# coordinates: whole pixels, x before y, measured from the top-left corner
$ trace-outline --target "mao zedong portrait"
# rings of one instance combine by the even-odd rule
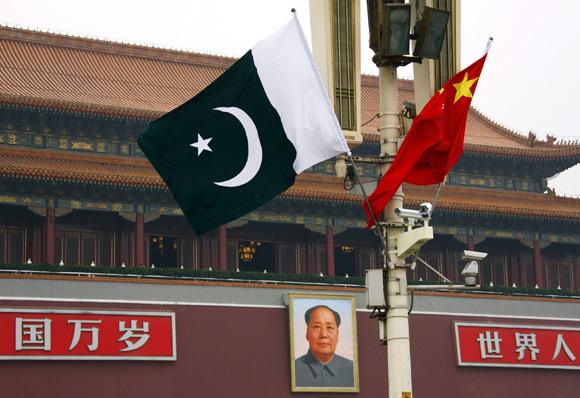
[[[324,305],[317,305],[305,311],[306,336],[309,346],[308,352],[295,360],[295,382],[297,387],[354,387],[353,361],[339,355],[335,353],[339,340],[341,319],[339,313]]]

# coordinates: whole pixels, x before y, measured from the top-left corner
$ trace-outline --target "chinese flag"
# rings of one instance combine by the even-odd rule
[[[386,205],[403,182],[419,185],[429,185],[443,182],[444,178],[460,157],[462,153],[467,115],[474,92],[486,58],[486,55],[454,76],[439,90],[435,94],[416,117],[393,162],[381,179],[376,189],[368,198],[377,221]],[[367,223],[370,228],[374,223],[367,205],[363,202],[363,207],[367,215]]]

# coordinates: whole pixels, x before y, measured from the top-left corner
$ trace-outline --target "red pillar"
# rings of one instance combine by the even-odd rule
[[[572,258],[572,267],[574,270],[574,279],[572,287],[571,285],[572,290],[580,290],[580,255],[573,255]]]
[[[535,284],[540,288],[544,288],[542,273],[542,262],[541,255],[540,244],[539,240],[534,240],[534,264]]]
[[[308,256],[307,273],[310,274],[317,274],[316,259],[316,247],[314,243],[310,242],[309,244],[308,242]]]
[[[199,238],[199,236],[195,235],[194,239],[195,245],[195,255],[193,267],[195,269],[199,269],[203,267],[202,263],[201,250],[201,245],[202,239]]]
[[[114,246],[113,255],[114,253],[112,266],[120,266],[122,261],[122,256],[121,252],[122,242],[121,233],[122,232],[118,231],[114,233],[114,237],[113,242],[114,242]]]
[[[575,285],[572,289],[580,290],[580,255],[576,255],[572,258],[574,258],[574,265],[573,263],[575,270],[574,269],[575,278]]]
[[[202,237],[202,268],[208,268],[212,266],[211,261],[211,243],[210,232],[206,232]]]
[[[135,267],[141,267],[145,266],[145,261],[144,238],[144,215],[140,213],[136,213],[135,230]]]
[[[509,282],[510,287],[512,283],[516,283],[517,287],[523,286],[523,279],[521,270],[523,269],[520,262],[519,253],[510,253],[510,276],[511,280]]]
[[[131,240],[130,231],[124,230],[120,232],[119,247],[120,256],[118,265],[120,266],[124,262],[126,267],[130,267],[132,262],[131,261]]]
[[[307,241],[302,241],[299,245],[299,270],[297,270],[299,274],[306,274],[308,273],[307,269],[308,259],[308,245]]]
[[[474,251],[475,249],[475,238],[473,235],[469,235],[467,238],[467,243],[468,249],[466,250]]]
[[[45,230],[45,248],[44,259],[47,264],[55,264],[55,236],[56,232],[55,223],[55,209],[53,208],[47,207],[46,211]]]
[[[32,259],[35,257],[34,254],[35,245],[34,244],[34,234],[35,226],[30,221],[26,227],[24,239],[26,243],[25,242],[24,262],[28,259]],[[32,260],[33,263],[36,263],[38,261]]]
[[[455,257],[452,250],[450,249],[445,249],[443,253],[444,258],[444,262],[447,266],[448,274],[450,279],[454,281],[460,281],[461,279],[459,275],[458,268],[460,265],[455,262]]]
[[[32,227],[32,241],[31,256],[29,256],[33,263],[41,263],[43,258],[42,247],[42,228],[40,224],[37,224]]]
[[[332,226],[326,226],[326,262],[327,276],[335,277],[335,270],[334,247],[334,235]]]
[[[219,269],[225,271],[227,270],[227,229],[226,225],[222,225],[219,227],[218,234],[219,260]]]

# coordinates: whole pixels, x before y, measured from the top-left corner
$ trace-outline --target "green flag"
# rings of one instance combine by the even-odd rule
[[[200,234],[242,216],[263,204],[291,186],[297,174],[317,163],[343,152],[349,152],[334,112],[318,75],[298,22],[295,16],[287,25],[255,46],[198,95],[150,124],[138,139],[139,145],[168,187],[196,232]]]

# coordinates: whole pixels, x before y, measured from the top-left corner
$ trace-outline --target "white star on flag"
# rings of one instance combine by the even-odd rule
[[[212,137],[205,139],[198,133],[197,142],[190,144],[190,146],[195,147],[196,147],[198,151],[197,154],[198,156],[205,150],[212,152],[212,150],[209,146],[209,142],[211,141],[213,137]]]

